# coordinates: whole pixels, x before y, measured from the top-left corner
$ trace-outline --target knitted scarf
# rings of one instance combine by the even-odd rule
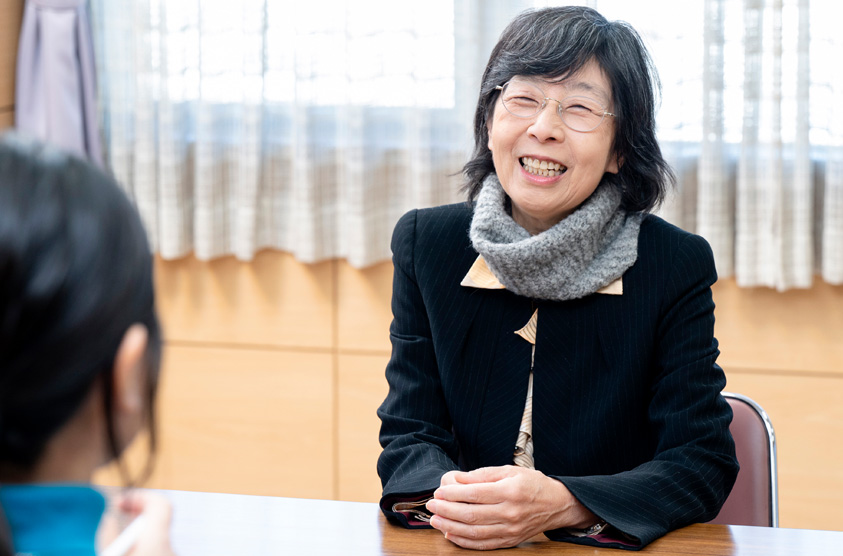
[[[477,198],[470,229],[470,238],[475,250],[482,255],[491,271],[508,290],[526,297],[549,300],[567,300],[580,298],[593,293],[619,278],[636,261],[639,229],[644,215],[640,213],[628,213],[620,208],[621,194],[617,188],[602,182],[587,200],[568,216],[551,228],[537,235],[532,235],[514,221],[506,209],[506,195],[496,175],[491,173],[485,180]]]

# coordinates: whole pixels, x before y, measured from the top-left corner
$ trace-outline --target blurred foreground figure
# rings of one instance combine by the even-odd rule
[[[14,553],[92,555],[109,543],[120,528],[100,527],[107,499],[88,484],[95,469],[118,458],[138,433],[149,428],[154,449],[154,401],[159,372],[161,341],[154,305],[151,253],[138,214],[116,183],[89,163],[9,134],[0,139],[0,500],[3,537],[0,541],[0,554]],[[115,512],[130,520],[142,515],[139,537],[129,555],[171,555],[169,543],[170,508],[164,500],[144,494],[123,494],[114,501]]]

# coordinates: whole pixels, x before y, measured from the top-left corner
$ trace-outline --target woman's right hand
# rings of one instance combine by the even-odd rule
[[[119,509],[134,518],[144,518],[143,528],[133,548],[128,552],[127,556],[175,556],[170,543],[170,531],[172,512],[171,506],[168,500],[159,494],[141,491],[135,491],[120,496],[116,502]]]
[[[457,470],[453,470],[446,473],[441,477],[440,482],[440,487],[455,484],[459,484],[455,477],[461,472]]]

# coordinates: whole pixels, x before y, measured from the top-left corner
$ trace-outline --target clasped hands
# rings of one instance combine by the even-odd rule
[[[485,467],[469,472],[452,471],[443,475],[433,498],[427,504],[427,509],[434,514],[430,522],[431,526],[443,533],[446,539],[464,548],[486,550],[514,546],[542,532],[563,527],[585,528],[600,520],[579,502],[561,482],[538,471],[514,466]]]

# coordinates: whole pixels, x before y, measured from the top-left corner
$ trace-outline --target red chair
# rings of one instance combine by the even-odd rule
[[[734,487],[717,517],[711,522],[721,524],[778,527],[778,502],[776,445],[774,430],[769,417],[759,404],[746,396],[727,392],[721,393],[731,406],[734,415],[730,427],[735,443],[740,470]]]

